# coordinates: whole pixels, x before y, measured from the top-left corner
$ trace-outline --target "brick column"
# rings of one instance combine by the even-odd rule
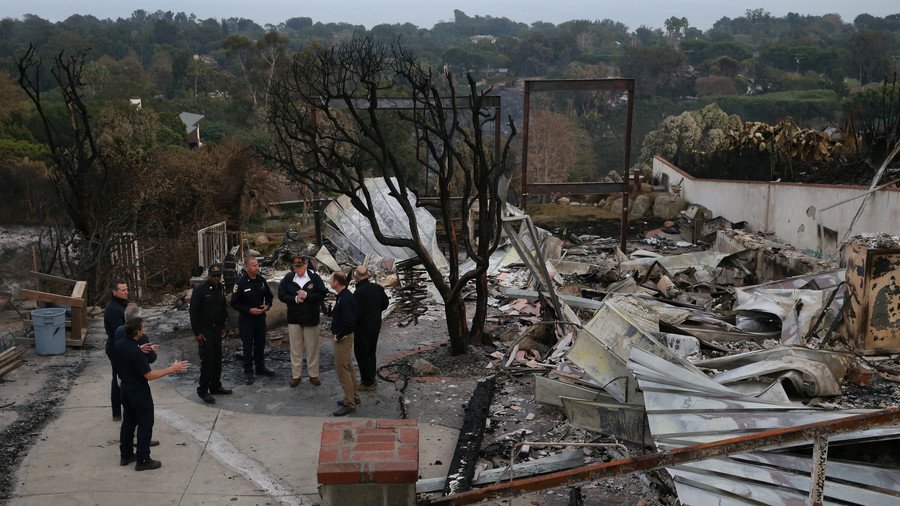
[[[419,431],[417,420],[355,419],[323,423],[317,476],[324,505],[352,505],[356,506],[415,505],[415,485],[418,478],[418,449]]]

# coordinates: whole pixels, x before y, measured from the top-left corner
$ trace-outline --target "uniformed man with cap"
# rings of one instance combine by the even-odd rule
[[[190,322],[197,342],[201,364],[199,382],[197,390],[198,395],[205,403],[215,403],[214,395],[224,395],[231,394],[232,390],[222,386],[221,380],[222,362],[222,341],[226,334],[226,304],[223,286],[221,281],[223,268],[216,262],[208,268],[208,279],[193,289],[190,305]]]
[[[269,376],[274,376],[274,372],[266,368],[264,362],[264,352],[266,336],[266,313],[271,307],[273,300],[273,295],[266,280],[260,274],[259,264],[257,258],[251,256],[244,260],[245,272],[237,278],[233,290],[231,305],[239,314],[238,324],[243,348],[243,365],[247,385],[252,384],[254,380],[254,367],[256,375]]]

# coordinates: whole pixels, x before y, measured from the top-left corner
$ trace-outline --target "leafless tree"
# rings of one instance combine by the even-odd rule
[[[493,151],[487,126],[494,122],[494,112],[482,106],[490,90],[479,91],[470,75],[465,86],[469,96],[457,96],[457,85],[449,73],[437,73],[397,43],[388,45],[367,37],[356,37],[329,48],[315,47],[300,51],[293,58],[290,66],[272,81],[267,110],[272,139],[263,156],[295,180],[329,193],[346,195],[358,211],[366,216],[378,241],[385,245],[408,248],[415,252],[444,300],[452,353],[465,353],[467,344],[481,341],[487,309],[487,272],[489,256],[498,248],[504,205],[499,189],[515,128],[509,117],[509,134],[500,150]],[[441,273],[419,232],[414,208],[408,197],[413,190],[412,175],[423,170],[434,176],[442,213],[441,223],[449,242],[449,274]],[[410,224],[411,238],[387,236],[380,227],[364,178],[383,176],[392,197],[398,201]],[[378,108],[380,98],[407,96],[412,108],[390,112]],[[476,309],[470,326],[463,301],[463,289],[471,282],[476,286]],[[460,250],[475,262],[475,269],[460,274]],[[478,209],[475,232],[470,230],[466,218],[474,206]],[[401,127],[410,143],[398,143],[391,133]],[[457,235],[452,222],[454,214],[462,216],[462,233]],[[461,198],[456,205],[451,198],[454,187]]]
[[[82,98],[84,86],[82,75],[85,56],[83,52],[72,53],[62,52],[55,55],[50,71],[64,106],[64,121],[55,121],[42,96],[41,83],[42,60],[30,46],[16,61],[19,84],[35,107],[45,133],[50,153],[49,169],[50,175],[66,213],[67,220],[61,220],[46,236],[50,243],[45,250],[54,253],[55,259],[42,259],[42,266],[48,268],[58,267],[64,275],[89,281],[90,295],[101,294],[110,274],[100,272],[100,263],[108,259],[110,249],[119,238],[121,232],[129,229],[133,219],[130,213],[117,212],[121,209],[109,199],[111,185],[110,168],[101,154],[90,121],[90,113]]]

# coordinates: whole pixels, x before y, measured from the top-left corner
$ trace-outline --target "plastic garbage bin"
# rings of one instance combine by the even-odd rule
[[[63,308],[41,308],[32,311],[32,319],[34,328],[35,340],[35,350],[38,355],[55,355],[64,354],[66,350],[65,323],[65,316],[66,310]]]

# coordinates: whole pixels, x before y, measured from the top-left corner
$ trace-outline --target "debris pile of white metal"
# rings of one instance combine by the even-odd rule
[[[760,265],[766,260],[760,250],[744,250],[733,253],[707,251],[664,257],[640,250],[624,260],[620,251],[609,257],[617,272],[602,272],[607,279],[617,279],[602,289],[582,287],[580,296],[561,295],[568,287],[544,283],[535,291],[507,289],[506,296],[539,298],[564,309],[555,313],[559,338],[542,360],[540,352],[523,354],[517,343],[489,367],[535,373],[535,400],[562,408],[570,424],[638,445],[654,446],[660,451],[859,414],[866,410],[825,410],[820,408],[842,393],[842,384],[851,370],[856,386],[869,385],[873,368],[838,338],[845,302],[847,269],[836,268],[750,286],[740,286],[772,268]],[[810,458],[811,441],[798,444],[666,467],[674,480],[680,501],[685,504],[789,504],[810,498],[810,480],[814,475],[813,462],[825,462],[818,445]],[[823,495],[829,501],[857,504],[896,504],[900,499],[900,469],[838,458],[828,462]],[[900,427],[891,426],[832,437],[832,447],[900,439]],[[570,316],[568,305],[593,314],[585,324]],[[599,272],[569,263],[565,272]],[[515,299],[505,305],[512,309],[522,304]],[[536,279],[549,279],[535,272]],[[900,319],[893,330],[900,332]]]

